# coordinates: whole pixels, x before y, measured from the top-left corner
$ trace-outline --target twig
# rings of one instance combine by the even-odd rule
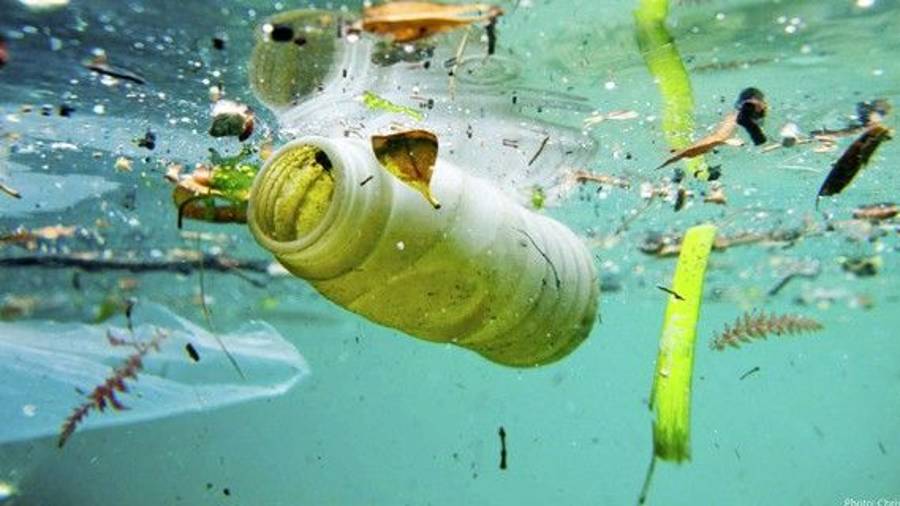
[[[550,136],[546,136],[542,141],[538,149],[529,161],[527,166],[531,166],[543,152],[550,139]]]
[[[673,290],[669,288],[659,285],[655,286],[660,290],[673,296],[678,300],[683,301],[685,300],[682,296]]]
[[[760,371],[762,369],[758,366],[755,366],[741,375],[739,379],[741,381],[742,381],[753,374],[754,374]]]
[[[502,471],[507,469],[507,455],[506,438],[506,434],[505,430],[502,425],[499,429],[499,434],[501,446],[500,458],[500,462],[499,467]]]
[[[12,197],[17,199],[21,199],[22,197],[20,193],[11,187],[1,182],[0,183],[0,191]]]
[[[136,273],[159,272],[171,272],[185,275],[189,275],[201,265],[207,270],[225,273],[237,274],[242,271],[268,275],[269,262],[260,260],[238,260],[220,256],[204,255],[197,261],[187,260],[133,260],[100,258],[95,254],[87,255],[70,254],[68,255],[40,255],[0,258],[0,268],[26,268],[30,267],[55,269],[76,268],[88,272],[103,272],[113,270],[121,270]],[[257,286],[266,286],[263,282],[242,276],[241,277]]]

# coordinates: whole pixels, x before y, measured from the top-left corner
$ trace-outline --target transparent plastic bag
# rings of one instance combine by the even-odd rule
[[[142,303],[133,310],[133,336],[123,316],[100,325],[45,322],[0,323],[0,406],[0,444],[59,434],[62,424],[77,406],[88,401],[87,395],[98,385],[102,384],[135,349],[129,345],[114,345],[109,338],[147,342],[160,333],[165,336],[158,351],[152,349],[144,358],[137,379],[126,379],[128,393],[116,393],[117,399],[128,408],[121,410],[91,411],[78,430],[147,421],[192,412],[206,411],[242,402],[284,394],[309,373],[307,363],[297,350],[269,325],[261,322],[250,322],[220,338],[240,367],[244,378],[232,366],[215,336],[158,305]],[[187,350],[188,343],[196,353],[196,361]]]

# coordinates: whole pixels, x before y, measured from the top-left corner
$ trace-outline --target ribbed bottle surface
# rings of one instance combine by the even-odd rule
[[[422,196],[379,167],[368,145],[359,140],[314,138],[297,139],[274,154],[258,176],[251,196],[250,225],[256,239],[294,274],[309,281],[317,290],[332,301],[371,320],[425,340],[452,343],[474,351],[495,362],[516,367],[538,366],[563,358],[588,336],[595,320],[599,290],[595,268],[585,245],[564,225],[519,206],[485,180],[469,176],[451,164],[439,161],[430,187],[443,206],[435,211]],[[329,157],[334,185],[328,205],[317,225],[301,235],[285,235],[278,231],[291,230],[277,214],[287,211],[291,220],[303,214],[296,185],[308,184],[303,177],[285,175],[284,157],[293,157],[306,146],[314,146]]]

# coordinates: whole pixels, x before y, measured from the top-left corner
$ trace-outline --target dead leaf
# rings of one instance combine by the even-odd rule
[[[882,142],[891,139],[891,130],[881,124],[875,123],[867,128],[861,136],[850,145],[833,167],[820,188],[817,197],[828,196],[838,194],[850,184],[860,169],[867,164],[874,153]]]
[[[199,163],[192,174],[181,176],[172,194],[174,203],[178,211],[178,218],[177,225],[180,230],[184,218],[215,223],[246,223],[246,202],[234,200],[222,192],[211,187],[213,169]],[[227,201],[225,205],[220,204]]]
[[[385,136],[373,136],[371,140],[374,153],[380,164],[392,174],[406,184],[422,193],[435,209],[440,209],[440,204],[431,193],[430,185],[438,152],[438,138],[430,132],[422,130],[414,130]]]
[[[503,14],[502,8],[486,4],[447,5],[427,2],[409,1],[399,1],[365,8],[363,12],[362,29],[368,32],[391,37],[394,42],[410,42],[436,34],[451,31],[477,22],[490,21]]]
[[[659,169],[683,159],[696,157],[706,153],[716,147],[727,143],[734,133],[737,126],[738,112],[731,112],[724,117],[713,133],[703,138],[690,146],[675,153],[656,169]]]

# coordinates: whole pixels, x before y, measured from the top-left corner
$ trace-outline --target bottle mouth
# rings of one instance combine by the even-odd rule
[[[304,249],[314,242],[327,230],[335,215],[335,197],[340,175],[337,165],[341,161],[327,147],[310,139],[305,139],[287,144],[271,156],[258,175],[251,191],[248,219],[253,235],[262,246],[276,254],[294,252]]]

